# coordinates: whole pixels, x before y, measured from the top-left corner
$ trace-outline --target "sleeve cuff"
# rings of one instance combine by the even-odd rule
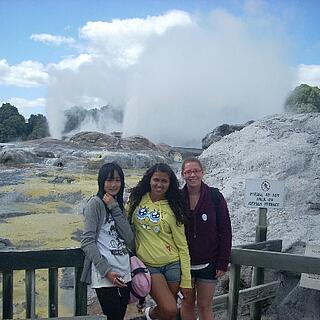
[[[192,288],[191,278],[190,280],[186,279],[181,279],[180,286],[182,288]]]
[[[217,261],[216,266],[216,270],[227,271],[228,267],[229,261]]]
[[[114,201],[113,202],[107,205],[108,209],[112,210],[114,208],[119,205],[116,203],[118,202]]]

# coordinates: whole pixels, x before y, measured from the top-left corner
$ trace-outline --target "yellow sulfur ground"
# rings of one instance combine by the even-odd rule
[[[72,213],[76,204],[70,204],[61,200],[47,202],[43,204],[19,202],[14,204],[14,211],[21,212],[29,212],[33,214],[17,217],[8,218],[0,224],[0,232],[1,238],[9,239],[15,247],[20,249],[31,248],[40,249],[78,247],[80,242],[71,239],[72,233],[83,228],[83,216],[78,212],[80,214],[70,213],[59,213],[59,208],[70,209]],[[88,198],[97,192],[97,174],[73,174],[69,172],[64,172],[50,171],[46,177],[39,177],[31,172],[25,180],[23,184],[1,187],[0,193],[21,193],[31,197],[45,197],[53,195],[59,200],[59,195],[63,195],[67,193],[80,192]],[[38,317],[47,317],[47,293],[48,289],[47,284],[47,270],[38,270],[36,273],[36,308]],[[14,316],[16,319],[25,317],[25,312],[23,306],[25,299],[25,292],[24,271],[14,271]],[[59,289],[59,316],[68,316],[72,315],[73,307],[71,290],[63,290]],[[136,185],[144,171],[126,170],[125,174],[126,187],[130,188]],[[71,183],[65,182],[59,184],[48,183],[58,176],[62,176],[74,179]],[[61,278],[61,269],[59,275]]]

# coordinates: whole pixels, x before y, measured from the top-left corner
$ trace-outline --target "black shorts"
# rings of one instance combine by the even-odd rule
[[[191,270],[191,277],[193,282],[199,281],[204,282],[210,282],[214,283],[217,282],[216,271],[216,267],[214,262],[212,262],[206,267],[201,269],[195,270]]]

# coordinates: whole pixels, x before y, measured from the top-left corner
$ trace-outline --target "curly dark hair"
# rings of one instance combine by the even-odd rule
[[[129,199],[129,208],[128,215],[130,220],[131,220],[133,213],[140,202],[143,196],[151,190],[150,181],[152,177],[155,172],[160,172],[167,173],[170,179],[169,187],[165,195],[167,201],[176,218],[177,225],[181,225],[184,221],[184,217],[185,201],[179,188],[179,182],[175,174],[171,168],[167,164],[161,163],[157,163],[147,170],[137,185],[137,186],[132,189]]]

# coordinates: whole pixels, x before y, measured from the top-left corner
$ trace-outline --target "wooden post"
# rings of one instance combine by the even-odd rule
[[[267,209],[265,208],[259,208],[258,215],[258,220],[256,228],[256,234],[255,241],[257,242],[266,241],[267,235]],[[253,268],[252,278],[252,282],[251,287],[259,285],[264,283],[264,268],[256,267]],[[251,320],[260,320],[261,318],[261,302],[256,302],[252,304],[250,316]]]
[[[75,299],[74,308],[75,306],[74,315],[77,316],[86,315],[87,313],[87,284],[80,281],[81,275],[83,268],[81,267],[76,267],[75,270]]]
[[[2,289],[3,309],[2,311],[3,319],[12,319],[13,317],[13,272],[14,271],[11,270],[7,271],[3,271],[2,274],[3,277],[2,282]]]
[[[230,274],[229,291],[228,305],[227,314],[227,319],[230,320],[236,320],[237,318],[238,306],[239,299],[240,279],[240,274],[241,266],[237,264],[231,264]]]
[[[48,273],[49,284],[48,287],[48,317],[50,318],[54,317],[58,317],[58,268],[49,268]]]
[[[265,208],[259,208],[258,211],[258,219],[256,229],[256,236],[255,241],[258,242],[266,241],[267,237],[267,209]]]
[[[35,269],[28,269],[30,270],[26,270],[25,274],[26,282],[25,281],[26,287],[26,318],[29,318],[34,319],[36,315],[35,314],[35,287]]]

